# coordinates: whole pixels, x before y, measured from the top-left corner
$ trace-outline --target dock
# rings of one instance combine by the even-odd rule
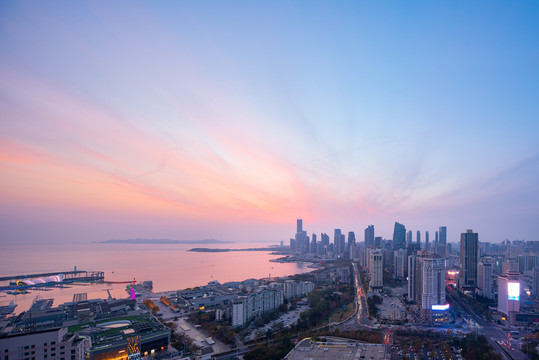
[[[104,271],[88,271],[78,270],[76,271],[64,271],[44,273],[37,273],[29,274],[15,275],[0,277],[0,281],[4,281],[17,280],[37,278],[43,277],[47,277],[64,274],[64,282],[75,281],[104,281]]]

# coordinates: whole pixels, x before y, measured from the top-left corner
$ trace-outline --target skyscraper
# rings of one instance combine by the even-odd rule
[[[459,285],[462,290],[473,290],[477,285],[478,252],[478,234],[473,232],[470,228],[466,233],[461,233],[460,246],[461,268],[459,276]]]
[[[421,234],[419,230],[418,230],[416,234],[416,241],[419,245],[421,242]]]
[[[439,229],[439,244],[446,245],[447,245],[447,227],[445,226],[440,226]]]
[[[402,249],[406,247],[405,239],[406,235],[406,230],[405,226],[397,222],[395,222],[393,238],[393,249],[395,250]]]
[[[425,239],[427,245],[429,242],[429,233],[427,230],[425,233]]]
[[[309,252],[309,239],[307,235],[307,232],[303,230],[303,226],[302,219],[297,219],[297,232],[295,236],[295,251],[300,253],[304,253]]]
[[[409,247],[412,243],[412,231],[408,231],[406,235],[406,246]]]
[[[377,292],[382,291],[383,287],[383,254],[380,249],[371,250],[370,257],[370,283],[369,283],[371,290]]]
[[[348,232],[348,240],[346,250],[345,252],[348,254],[350,253],[351,249],[351,248],[356,241],[355,238],[355,234],[353,231],[349,231],[351,232]]]
[[[406,264],[407,258],[407,251],[404,249],[399,249],[398,251],[394,252],[394,274],[395,278],[399,279],[403,279],[406,274],[407,262]]]
[[[334,229],[334,251],[335,255],[340,255],[343,251],[343,249],[341,247],[341,229]]]
[[[374,227],[373,225],[369,225],[365,230],[365,239],[364,239],[366,247],[375,245],[374,244],[374,240],[375,236]]]
[[[413,254],[408,256],[408,301],[413,302],[415,302],[417,297],[416,292],[416,270],[418,259],[418,258],[417,254]]]
[[[442,226],[438,228],[440,229],[437,233],[437,243],[436,241],[435,249],[436,253],[443,257],[447,257],[448,252],[447,249],[448,248],[447,241],[447,230],[446,226]]]

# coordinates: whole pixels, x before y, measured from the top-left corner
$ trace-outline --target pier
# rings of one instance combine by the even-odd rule
[[[104,281],[104,272],[100,271],[88,271],[78,270],[76,271],[66,271],[43,273],[25,274],[0,277],[0,281],[5,281],[27,279],[55,276],[56,275],[64,275],[64,282],[77,281]]]

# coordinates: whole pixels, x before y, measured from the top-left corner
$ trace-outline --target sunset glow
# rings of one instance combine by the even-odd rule
[[[381,236],[390,237],[394,220],[421,229],[447,224],[453,238],[472,225],[487,242],[510,238],[536,239],[539,208],[539,60],[537,56],[537,5],[494,3],[487,17],[480,5],[463,3],[458,11],[443,4],[400,4],[401,9],[391,11],[382,4],[285,2],[257,4],[246,2],[178,2],[159,7],[152,2],[3,2],[0,7],[0,181],[2,242],[32,242],[38,237],[52,241],[101,240],[118,237],[217,238],[224,240],[286,241],[294,232],[294,220],[302,216],[310,232],[331,232],[334,227],[358,231],[371,223],[377,224]],[[428,22],[430,32],[422,32]]]

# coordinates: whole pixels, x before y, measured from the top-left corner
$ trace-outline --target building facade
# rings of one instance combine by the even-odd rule
[[[371,290],[377,292],[381,292],[383,289],[383,254],[380,249],[371,250],[370,259],[370,281],[369,285]]]
[[[478,250],[478,234],[473,232],[473,230],[467,230],[467,232],[461,234],[460,244],[461,270],[459,274],[459,285],[462,290],[474,290],[477,286]]]

